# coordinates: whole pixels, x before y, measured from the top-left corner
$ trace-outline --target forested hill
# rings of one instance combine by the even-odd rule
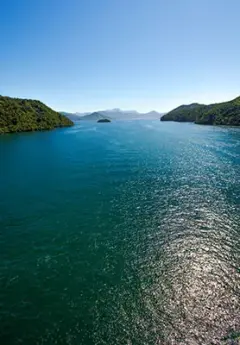
[[[53,110],[41,102],[36,100],[32,100],[15,98],[0,96],[0,133],[22,132],[27,131],[49,130],[57,127],[72,126],[73,122],[63,115]]]
[[[212,104],[210,105],[203,105],[195,103],[190,105],[183,105],[175,109],[164,115],[161,119],[161,121],[166,121],[189,122],[194,122],[198,124],[223,125],[240,126],[240,97],[228,102]]]

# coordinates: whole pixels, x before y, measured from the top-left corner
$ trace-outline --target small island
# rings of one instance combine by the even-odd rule
[[[101,123],[107,123],[112,122],[108,119],[100,119],[96,122]]]
[[[72,126],[75,124],[65,116],[53,110],[41,102],[37,100],[22,99],[0,96],[0,134],[7,133],[22,132],[33,131],[50,130],[59,127],[63,127]]]

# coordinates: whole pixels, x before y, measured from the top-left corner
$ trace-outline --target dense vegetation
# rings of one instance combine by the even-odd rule
[[[222,103],[207,105],[202,105],[197,103],[189,105],[183,105],[171,111],[162,117],[160,121],[166,121],[189,122],[194,122],[198,124],[221,125],[225,125],[240,126],[240,97],[239,97],[231,101]]]
[[[70,126],[73,125],[73,122],[64,116],[54,111],[41,102],[36,100],[20,99],[0,96],[0,133],[22,132],[26,131],[49,130],[58,127]]]
[[[161,121],[168,121],[187,122],[195,122],[196,120],[197,115],[198,117],[199,112],[201,112],[205,106],[200,104],[195,103],[193,104],[187,105],[183,105],[173,110],[166,114],[161,117]]]

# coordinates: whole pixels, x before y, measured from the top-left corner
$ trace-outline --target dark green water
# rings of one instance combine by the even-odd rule
[[[119,345],[166,344],[217,344],[229,342],[223,338],[237,338],[240,331],[240,209],[239,205],[240,185],[240,129],[220,128],[188,124],[162,123],[158,121],[135,121],[106,124],[85,124],[76,127],[48,132],[0,136],[0,345],[20,344],[29,345],[56,344],[65,345],[96,344]]]

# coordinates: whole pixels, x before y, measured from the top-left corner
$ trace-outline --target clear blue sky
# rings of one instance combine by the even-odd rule
[[[2,0],[0,14],[1,49],[0,54],[0,94],[19,97],[39,99],[55,109],[76,112],[118,107],[124,109],[151,110],[166,111],[181,104],[195,101],[208,103],[230,99],[240,95],[240,0]]]

